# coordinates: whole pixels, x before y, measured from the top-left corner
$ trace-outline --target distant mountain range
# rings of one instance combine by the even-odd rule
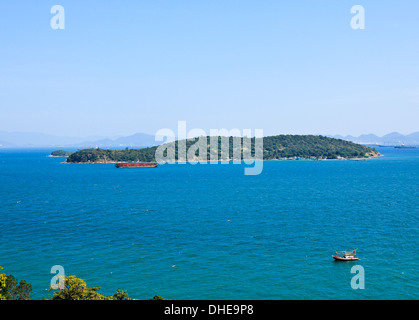
[[[381,137],[373,134],[366,134],[355,137],[350,135],[344,136],[338,135],[332,136],[328,136],[335,138],[349,141],[361,144],[373,144],[387,146],[398,146],[402,145],[411,146],[419,146],[419,131],[408,135],[404,135],[397,132],[392,133],[388,134]]]
[[[0,148],[58,148],[62,149],[67,148],[77,149],[88,148],[127,148],[125,147],[136,148],[154,146],[158,145],[162,142],[156,142],[154,135],[138,133],[128,136],[116,138],[114,139],[102,137],[88,137],[84,138],[70,137],[65,137],[39,133],[7,132],[0,131]]]
[[[0,148],[51,148],[64,149],[105,148],[120,149],[128,147],[133,148],[149,147],[161,144],[161,142],[156,142],[154,135],[142,133],[138,133],[128,136],[114,138],[100,137],[88,137],[84,138],[74,137],[67,137],[38,133],[12,132],[8,132],[0,131]],[[404,135],[394,132],[381,137],[373,134],[365,134],[357,137],[349,135],[345,136],[337,135],[333,136],[329,135],[329,137],[345,140],[361,144],[383,145],[387,146],[394,145],[419,146],[419,131],[408,135]]]

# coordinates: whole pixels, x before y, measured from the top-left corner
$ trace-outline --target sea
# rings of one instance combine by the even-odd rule
[[[264,161],[261,175],[245,175],[244,170],[249,164],[166,164],[156,168],[118,169],[112,164],[64,164],[65,158],[46,157],[54,150],[0,150],[0,264],[3,273],[12,274],[19,280],[25,280],[32,285],[32,299],[50,298],[54,292],[48,289],[59,265],[66,275],[74,275],[85,280],[89,287],[102,286],[101,293],[111,296],[118,289],[125,290],[134,299],[149,299],[156,295],[169,299],[264,300],[301,299],[321,300],[370,299],[419,299],[419,149],[398,149],[387,147],[376,147],[385,156],[362,161]],[[335,251],[357,249],[358,262],[335,262],[332,257]]]

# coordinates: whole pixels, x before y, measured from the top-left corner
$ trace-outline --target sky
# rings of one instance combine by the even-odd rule
[[[291,134],[357,135],[371,133],[382,135],[395,131],[405,134],[419,131],[419,0],[388,1],[376,0],[257,0],[164,0],[110,1],[20,0],[0,2],[0,131],[38,132],[64,136],[122,136],[140,132],[152,134],[163,128],[176,130],[178,121],[187,121],[187,129],[199,128],[207,132],[211,129],[263,129],[264,135]],[[365,30],[351,29],[351,7],[361,4],[365,10]],[[65,25],[63,30],[51,29],[51,7],[58,4],[64,8]]]

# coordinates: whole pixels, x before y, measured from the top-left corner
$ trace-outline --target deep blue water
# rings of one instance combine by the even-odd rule
[[[101,293],[112,294],[119,288],[126,290],[133,298],[144,299],[158,294],[170,299],[419,299],[419,149],[377,148],[386,156],[366,161],[266,161],[261,176],[244,176],[244,165],[163,165],[156,169],[117,169],[111,164],[78,165],[61,163],[65,159],[46,157],[52,150],[0,150],[0,264],[5,272],[33,284],[33,298],[48,297],[52,265],[63,265],[66,274],[74,274],[86,280],[89,286],[102,286]],[[351,269],[356,264],[365,268],[365,290],[351,289]],[[333,251],[358,248],[359,262],[332,262]]]

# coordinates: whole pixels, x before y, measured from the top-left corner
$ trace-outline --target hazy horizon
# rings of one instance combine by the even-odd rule
[[[35,134],[53,136],[60,138],[70,138],[68,137],[84,139],[86,138],[93,139],[117,139],[121,137],[126,137],[131,136],[137,134],[143,134],[153,136],[155,136],[155,133],[142,132],[140,131],[134,132],[124,135],[120,134],[116,135],[110,135],[102,134],[104,135],[95,134],[87,136],[81,135],[63,135],[51,133],[36,131],[10,131],[0,130],[0,133],[17,134]],[[350,136],[357,137],[365,135],[374,135],[378,137],[382,137],[390,134],[397,133],[406,136],[417,133],[419,132],[419,128],[418,130],[411,132],[405,133],[397,131],[389,131],[383,135],[377,134],[373,132],[366,132],[358,135],[350,134],[342,134],[338,133],[326,134],[315,133],[295,134],[298,135],[313,135],[336,136]],[[272,135],[292,135],[295,133],[280,132]],[[168,128],[173,130],[176,134],[176,128]],[[213,128],[216,129],[230,129],[228,128]],[[264,136],[272,136],[270,135],[264,134]],[[193,128],[187,128],[190,129],[195,129]],[[208,134],[209,136],[209,129]]]

